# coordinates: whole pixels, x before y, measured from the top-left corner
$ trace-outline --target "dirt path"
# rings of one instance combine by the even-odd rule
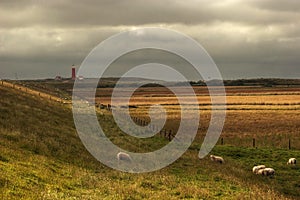
[[[65,100],[53,95],[43,92],[26,87],[18,84],[10,83],[11,82],[1,80],[0,84],[5,87],[7,87],[22,91],[28,94],[29,94],[43,98],[53,101],[58,102],[60,102],[64,104],[70,104],[73,102],[70,100]]]

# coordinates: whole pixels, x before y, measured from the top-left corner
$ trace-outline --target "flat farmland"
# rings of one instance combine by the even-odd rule
[[[227,105],[271,105],[294,106],[300,106],[300,88],[274,88],[252,87],[226,87],[226,99]],[[154,104],[169,105],[173,105],[178,104],[178,100],[176,96],[171,91],[166,88],[162,87],[147,87],[145,88],[138,88],[134,93],[130,100],[130,105],[150,105]],[[195,94],[197,97],[199,105],[211,105],[211,99],[208,91],[206,87],[194,87]],[[111,95],[114,88],[98,88],[96,96],[96,102],[106,104],[111,103]],[[184,97],[184,103],[188,105],[191,99],[191,94],[184,92],[187,90],[183,87],[184,88],[174,88],[181,93],[179,95]],[[217,87],[212,89],[215,91],[221,90]],[[125,93],[127,89],[125,88],[121,90]]]
[[[179,104],[178,98],[168,89],[163,87],[152,87],[138,88],[130,99],[129,105],[131,106],[130,111],[131,116],[141,118],[147,121],[151,121],[148,114],[150,106],[158,104],[163,106],[167,114],[167,120],[165,128],[176,132],[180,123],[181,117],[181,108],[186,112],[199,112],[200,116],[199,127],[197,137],[198,140],[203,140],[210,122],[212,108],[220,112],[226,111],[226,119],[221,137],[224,143],[236,146],[251,146],[254,137],[256,140],[256,146],[265,147],[287,148],[290,139],[292,148],[300,149],[300,88],[294,87],[226,87],[226,109],[223,102],[217,101],[213,107],[208,91],[206,87],[193,87],[198,101],[198,106],[191,101],[192,97],[185,92],[185,88],[176,88],[183,100],[183,104]],[[111,104],[111,98],[112,88],[101,88],[97,90],[96,99],[96,103]],[[125,98],[119,97],[118,104],[112,106],[119,107],[126,105]],[[164,118],[158,112],[156,118]],[[220,87],[214,87],[213,90],[218,91]],[[126,88],[121,91],[125,92]]]

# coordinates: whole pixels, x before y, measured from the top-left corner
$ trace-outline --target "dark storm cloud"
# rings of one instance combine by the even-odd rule
[[[193,0],[187,1],[175,0],[153,1],[129,0],[121,0],[83,1],[79,0],[65,1],[41,1],[1,1],[0,6],[2,15],[1,20],[2,27],[24,27],[36,25],[43,26],[67,27],[96,26],[141,25],[146,24],[161,23],[204,24],[216,21],[225,21],[254,24],[277,23],[283,23],[294,19],[295,15],[300,16],[292,10],[299,8],[299,3],[294,0],[290,0],[293,6],[289,6],[289,1],[270,1],[266,0],[256,1],[223,1]],[[281,7],[285,10],[291,9],[292,13],[283,13],[279,12]]]
[[[32,77],[49,76],[58,73],[67,74],[66,69],[73,63],[79,65],[91,49],[108,37],[121,31],[147,26],[158,26],[173,29],[185,33],[200,42],[208,51],[226,76],[231,78],[243,76],[253,70],[257,76],[266,76],[270,75],[280,77],[300,76],[299,71],[299,63],[298,53],[300,49],[300,2],[296,0],[279,1],[273,0],[218,0],[214,1],[202,0],[190,0],[186,1],[178,0],[147,1],[135,0],[121,0],[83,1],[79,0],[57,1],[36,0],[22,1],[1,0],[0,5],[0,76],[10,76],[17,71],[21,73],[22,69],[27,78],[31,74],[27,71],[32,71]],[[161,42],[167,42],[165,37]]]

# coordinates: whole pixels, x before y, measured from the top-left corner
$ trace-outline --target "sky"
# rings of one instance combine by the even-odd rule
[[[210,55],[218,67],[224,79],[257,78],[300,78],[300,0],[294,0],[194,0],[155,0],[151,1],[141,0],[90,0],[86,1],[76,0],[53,1],[39,0],[0,0],[0,78],[21,79],[53,78],[57,75],[70,77],[72,63],[78,68],[91,50],[101,42],[113,35],[124,31],[147,27],[158,27],[171,29],[185,34],[192,38],[202,45]]]

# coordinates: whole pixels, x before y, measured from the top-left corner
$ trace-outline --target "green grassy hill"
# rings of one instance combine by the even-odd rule
[[[106,167],[94,159],[86,150],[77,135],[73,122],[71,109],[66,105],[41,99],[19,91],[0,86],[0,199],[157,199],[269,199],[297,199],[300,195],[300,167],[285,166],[286,161],[289,156],[299,156],[300,152],[295,150],[291,151],[276,149],[263,149],[241,148],[226,146],[217,146],[212,152],[224,156],[226,162],[223,166],[210,162],[207,158],[200,161],[197,156],[200,145],[196,141],[192,146],[179,160],[166,168],[156,172],[141,174],[131,174],[119,172]],[[109,113],[105,113],[101,118],[103,128],[115,144],[123,144],[123,133],[115,126]],[[276,176],[272,178],[253,175],[251,171],[253,165],[263,163],[276,168]],[[150,149],[157,148],[167,142],[157,138],[150,140],[144,141]],[[123,146],[135,151],[140,150],[135,141],[125,140],[129,142]]]

